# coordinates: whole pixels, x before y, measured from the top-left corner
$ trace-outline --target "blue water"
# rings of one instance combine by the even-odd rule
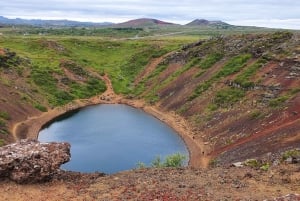
[[[126,105],[116,104],[118,105],[103,104],[94,106],[87,107],[71,115],[64,119],[61,119],[52,123],[47,127],[40,131],[39,136],[39,140],[43,142],[58,141],[65,141],[71,143],[71,161],[61,166],[62,169],[84,172],[93,172],[97,171],[110,174],[124,170],[128,170],[137,167],[137,163],[142,162],[148,165],[158,156],[164,157],[171,154],[178,153],[184,154],[188,157],[188,151],[183,141],[175,131],[159,120],[141,110]]]

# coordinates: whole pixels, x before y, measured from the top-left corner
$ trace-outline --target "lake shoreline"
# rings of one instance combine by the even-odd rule
[[[17,123],[13,126],[12,131],[15,141],[22,139],[38,139],[38,135],[40,130],[47,124],[52,121],[67,113],[89,106],[101,104],[125,104],[132,107],[143,110],[145,112],[153,116],[166,124],[176,131],[177,134],[182,138],[186,145],[188,149],[189,153],[189,167],[196,168],[204,168],[208,167],[209,163],[209,159],[206,154],[208,149],[207,145],[204,145],[204,142],[197,139],[197,141],[192,137],[196,134],[192,130],[192,128],[189,124],[184,118],[177,114],[173,111],[165,111],[158,106],[152,105],[147,104],[144,100],[140,99],[128,99],[120,95],[115,94],[112,89],[109,79],[104,81],[109,82],[107,91],[100,95],[88,99],[76,100],[64,106],[58,107],[45,112],[38,116],[30,117],[26,120]],[[107,77],[103,79],[108,79]]]

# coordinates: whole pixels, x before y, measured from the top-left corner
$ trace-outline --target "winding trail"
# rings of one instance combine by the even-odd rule
[[[111,82],[108,76],[105,75],[100,78],[105,82],[107,89],[105,92],[100,95],[95,96],[88,99],[82,99],[73,101],[66,105],[52,109],[47,112],[45,112],[38,116],[31,117],[24,121],[19,122],[14,125],[12,129],[12,133],[14,137],[15,141],[26,138],[33,139],[37,139],[39,132],[43,126],[55,118],[61,116],[67,112],[88,106],[92,105],[101,104],[126,104],[133,107],[141,109],[157,118],[171,127],[180,135],[185,142],[189,150],[190,156],[189,166],[195,168],[204,168],[208,167],[210,159],[209,157],[203,154],[206,147],[203,142],[197,141],[193,139],[194,134],[188,122],[184,118],[177,114],[173,111],[165,111],[161,108],[157,106],[147,104],[144,100],[138,99],[127,99],[122,96],[115,93]]]

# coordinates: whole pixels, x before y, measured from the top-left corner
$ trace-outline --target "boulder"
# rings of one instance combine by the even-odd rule
[[[14,181],[18,183],[29,183],[42,182],[51,179],[52,175],[59,169],[61,165],[69,161],[70,159],[70,143],[58,143],[54,142],[48,143],[42,143],[35,140],[22,140],[16,143],[7,145],[0,148],[0,177],[7,177]]]

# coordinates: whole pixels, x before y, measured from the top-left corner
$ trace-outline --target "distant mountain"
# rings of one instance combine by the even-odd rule
[[[211,25],[222,26],[226,25],[224,26],[228,26],[230,25],[226,23],[221,21],[209,21],[205,19],[198,19],[194,20],[191,22],[185,25],[188,26],[207,26]]]
[[[122,23],[117,24],[116,26],[121,27],[143,27],[147,26],[164,25],[176,25],[176,24],[168,22],[165,22],[160,20],[148,18],[139,18],[141,19],[136,19],[132,20]]]
[[[18,18],[14,19],[10,19],[2,16],[0,16],[0,25],[20,25],[39,26],[59,26],[63,27],[82,26],[102,26],[113,25],[113,23],[108,22],[98,23],[88,22],[84,22],[65,20],[50,20],[32,19],[30,20]]]

